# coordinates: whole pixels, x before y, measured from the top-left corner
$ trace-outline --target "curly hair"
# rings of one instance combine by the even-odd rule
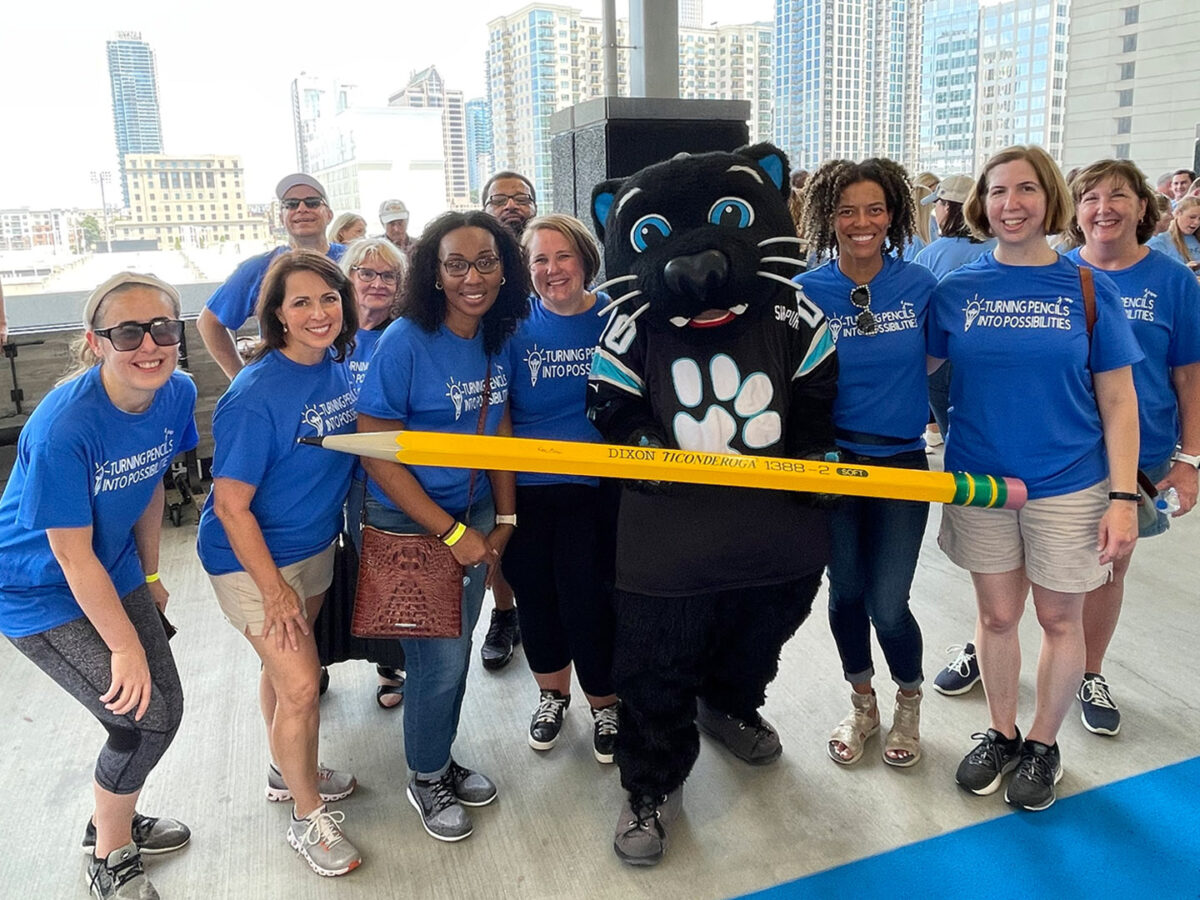
[[[809,248],[821,254],[834,255],[837,245],[834,218],[843,193],[848,186],[862,182],[874,182],[882,188],[891,220],[882,248],[884,255],[901,249],[911,241],[916,229],[914,203],[907,173],[903,166],[887,158],[870,158],[857,163],[847,160],[834,160],[823,163],[811,176],[805,188],[802,221],[802,229],[809,242]]]
[[[447,234],[458,229],[471,227],[480,228],[491,234],[501,261],[502,282],[495,302],[482,318],[485,351],[490,355],[498,352],[517,327],[518,322],[529,315],[529,275],[523,263],[521,250],[514,235],[501,221],[482,211],[452,212],[442,214],[427,224],[413,252],[410,273],[402,296],[401,315],[413,321],[428,332],[433,333],[444,323],[446,314],[446,297],[440,285],[440,243]]]
[[[1076,209],[1076,213],[1066,230],[1078,246],[1086,243],[1086,238],[1078,224],[1078,206],[1083,196],[1103,181],[1109,180],[1126,185],[1138,200],[1145,202],[1145,209],[1136,227],[1136,239],[1139,244],[1144,244],[1154,234],[1159,215],[1156,191],[1149,185],[1143,172],[1133,162],[1126,160],[1104,159],[1078,170],[1068,182]]]
[[[305,249],[298,249],[283,252],[271,263],[264,277],[256,305],[255,314],[259,324],[261,340],[247,356],[247,363],[265,357],[270,350],[284,348],[287,343],[286,332],[278,314],[287,298],[287,279],[291,274],[308,271],[318,275],[330,289],[337,292],[341,298],[342,326],[332,345],[335,362],[342,362],[355,346],[355,337],[358,327],[357,305],[353,286],[337,264],[323,254]]]

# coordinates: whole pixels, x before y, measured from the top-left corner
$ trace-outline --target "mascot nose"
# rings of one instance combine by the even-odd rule
[[[727,282],[729,271],[729,261],[724,253],[713,248],[699,253],[673,258],[665,266],[664,275],[667,286],[672,292],[696,301],[704,301],[709,293],[723,286]]]

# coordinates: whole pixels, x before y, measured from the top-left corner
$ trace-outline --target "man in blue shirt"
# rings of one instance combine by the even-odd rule
[[[281,253],[288,249],[304,248],[323,253],[335,261],[339,261],[345,249],[342,244],[330,243],[326,235],[326,230],[333,217],[324,187],[312,176],[302,173],[285,176],[277,185],[276,195],[280,203],[280,221],[289,235],[289,244],[253,257],[241,263],[230,277],[210,297],[197,319],[197,328],[211,356],[231,380],[245,365],[237,349],[234,334],[252,314],[263,278],[271,262]]]

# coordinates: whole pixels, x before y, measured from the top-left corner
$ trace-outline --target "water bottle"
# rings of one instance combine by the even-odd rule
[[[1156,509],[1160,512],[1169,515],[1174,513],[1180,509],[1180,501],[1177,491],[1174,487],[1170,487],[1165,490],[1159,492],[1154,501]]]

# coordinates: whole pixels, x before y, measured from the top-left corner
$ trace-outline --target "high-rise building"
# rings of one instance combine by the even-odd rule
[[[974,169],[978,170],[992,154],[1012,144],[1038,144],[1058,162],[1062,161],[1064,115],[1071,0],[1008,0],[980,8],[979,51]]]
[[[776,0],[775,47],[774,135],[776,143],[788,153],[795,165],[809,169],[831,158],[859,159],[871,156],[885,156],[911,166],[917,162],[919,142],[922,0]]]
[[[492,117],[495,169],[513,169],[532,178],[540,195],[550,196],[549,117],[555,111],[604,94],[602,20],[583,16],[578,8],[553,4],[530,4],[513,13],[490,21],[487,57],[488,98]],[[699,6],[681,3],[679,36],[680,96],[686,98],[750,100],[752,109],[750,132],[754,140],[770,138],[772,107],[770,75],[772,49],[769,23],[702,28],[682,25],[700,14]],[[618,19],[618,95],[628,96],[628,21]]]
[[[490,109],[485,98],[473,98],[465,103],[465,110],[467,130],[468,178],[473,205],[479,205],[482,200],[480,193],[482,187],[496,170],[493,163],[492,128]]]
[[[155,240],[161,251],[184,245],[205,246],[224,241],[262,242],[269,240],[270,231],[267,219],[251,214],[245,199],[243,168],[239,157],[204,155],[185,157],[132,153],[127,155],[123,179],[130,189],[130,220],[117,222],[113,227],[113,240]]]
[[[471,207],[470,187],[468,165],[467,125],[462,91],[448,89],[434,65],[412,75],[407,85],[388,99],[388,106],[407,108],[436,108],[441,110],[445,167],[445,203],[451,209],[466,209]]]
[[[130,205],[129,187],[124,175],[126,155],[132,153],[163,153],[163,145],[155,55],[150,45],[142,40],[140,32],[119,32],[115,38],[106,42],[113,108],[114,129],[118,156],[122,175],[122,194],[125,207]]]
[[[353,103],[356,86],[302,72],[291,82],[291,95],[293,126],[298,171],[312,172],[311,148],[316,135],[319,120],[331,118]]]
[[[1195,140],[1200,137],[1200,91],[1195,72],[1195,36],[1200,28],[1200,6],[1175,0],[1125,0],[1119,3],[1102,0],[1072,0],[1063,156],[1064,165],[1075,166],[1110,157],[1132,159],[1152,181],[1165,172],[1194,167]]]
[[[678,0],[678,19],[680,27],[699,28],[703,26],[703,0]]]
[[[49,247],[58,252],[78,252],[83,243],[78,221],[79,215],[62,209],[34,210],[25,207],[14,209],[0,209],[0,251],[11,251],[28,250],[40,247]]]
[[[927,0],[924,7],[919,168],[929,170],[941,176],[958,173],[970,173],[974,171],[976,98],[979,55],[979,5],[977,0]]]

